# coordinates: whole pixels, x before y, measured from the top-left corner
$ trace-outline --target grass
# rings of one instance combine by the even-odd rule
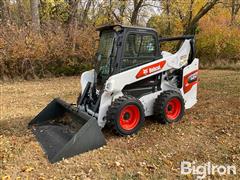
[[[69,102],[75,102],[79,92],[79,77],[55,78],[41,80],[6,83],[1,84],[1,98],[0,105],[1,109],[0,130],[0,178],[8,176],[15,180],[17,177],[33,179],[192,179],[192,176],[180,176],[180,162],[184,160],[195,161],[200,164],[205,163],[209,161],[214,164],[231,164],[240,168],[240,71],[205,70],[200,71],[199,100],[198,104],[190,110],[187,110],[183,119],[180,123],[169,126],[159,124],[155,119],[147,118],[144,128],[136,135],[132,137],[118,137],[113,134],[110,129],[103,130],[107,140],[107,145],[103,148],[82,154],[55,164],[50,164],[47,160],[42,150],[33,135],[27,128],[27,123],[55,97],[60,97]],[[236,176],[226,176],[222,177],[216,176],[211,177],[211,179],[240,179],[239,171]]]

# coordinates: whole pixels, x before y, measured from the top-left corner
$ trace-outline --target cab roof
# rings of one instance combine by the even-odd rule
[[[152,28],[145,27],[135,26],[130,26],[118,24],[113,24],[115,25],[105,25],[101,26],[96,29],[97,31],[110,30],[115,29],[113,28],[118,26],[122,28],[134,29],[147,30],[153,31],[156,32],[156,30]]]

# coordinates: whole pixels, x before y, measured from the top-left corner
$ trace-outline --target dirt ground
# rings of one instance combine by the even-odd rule
[[[107,137],[107,145],[100,149],[82,154],[55,164],[50,164],[46,158],[42,150],[30,130],[27,129],[27,123],[55,97],[60,97],[69,102],[74,102],[79,92],[79,77],[56,78],[32,81],[28,81],[8,83],[1,84],[1,97],[0,105],[1,109],[0,130],[0,178],[7,178],[15,179],[19,177],[22,179],[133,179],[193,179],[193,176],[184,176],[180,175],[180,162],[184,160],[201,164],[209,162],[219,165],[235,165],[237,168],[237,175],[223,176],[214,175],[208,177],[211,179],[240,179],[240,72],[228,71],[200,71],[199,100],[198,104],[190,110],[186,110],[186,114],[181,122],[173,125],[162,125],[152,118],[147,118],[143,129],[136,135],[132,137],[118,137],[113,134],[110,129],[105,129],[104,132]]]

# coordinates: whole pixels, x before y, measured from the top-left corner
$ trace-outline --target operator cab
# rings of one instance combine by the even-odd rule
[[[150,62],[162,58],[161,53],[159,47],[159,42],[157,32],[151,28],[126,26],[118,25],[111,25],[107,26],[102,26],[97,29],[100,33],[100,38],[99,47],[96,56],[96,63],[97,79],[98,85],[103,85],[110,76],[133,68]]]

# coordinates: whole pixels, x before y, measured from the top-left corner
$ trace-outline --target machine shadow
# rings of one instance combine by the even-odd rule
[[[115,132],[114,134],[114,132],[112,128],[112,127],[109,126],[105,126],[102,130],[102,132],[104,135],[106,139],[106,141],[108,141],[112,139],[123,138],[125,137],[118,136]],[[141,130],[140,128],[140,132],[143,128],[150,128],[150,126],[155,125],[165,125],[160,123],[159,123],[154,116],[150,116],[150,117],[145,118],[145,121],[143,126]]]
[[[28,123],[32,120],[33,116],[29,116],[27,117],[13,118],[0,121],[0,135],[7,136],[14,136],[12,135],[19,137],[29,136],[32,134],[31,129],[28,128]],[[110,126],[105,126],[102,130],[102,132],[104,135],[107,141],[111,139],[121,138],[120,136],[116,135]],[[145,120],[143,127],[143,128],[147,128],[154,124],[158,125],[162,125],[153,117],[147,117]]]

